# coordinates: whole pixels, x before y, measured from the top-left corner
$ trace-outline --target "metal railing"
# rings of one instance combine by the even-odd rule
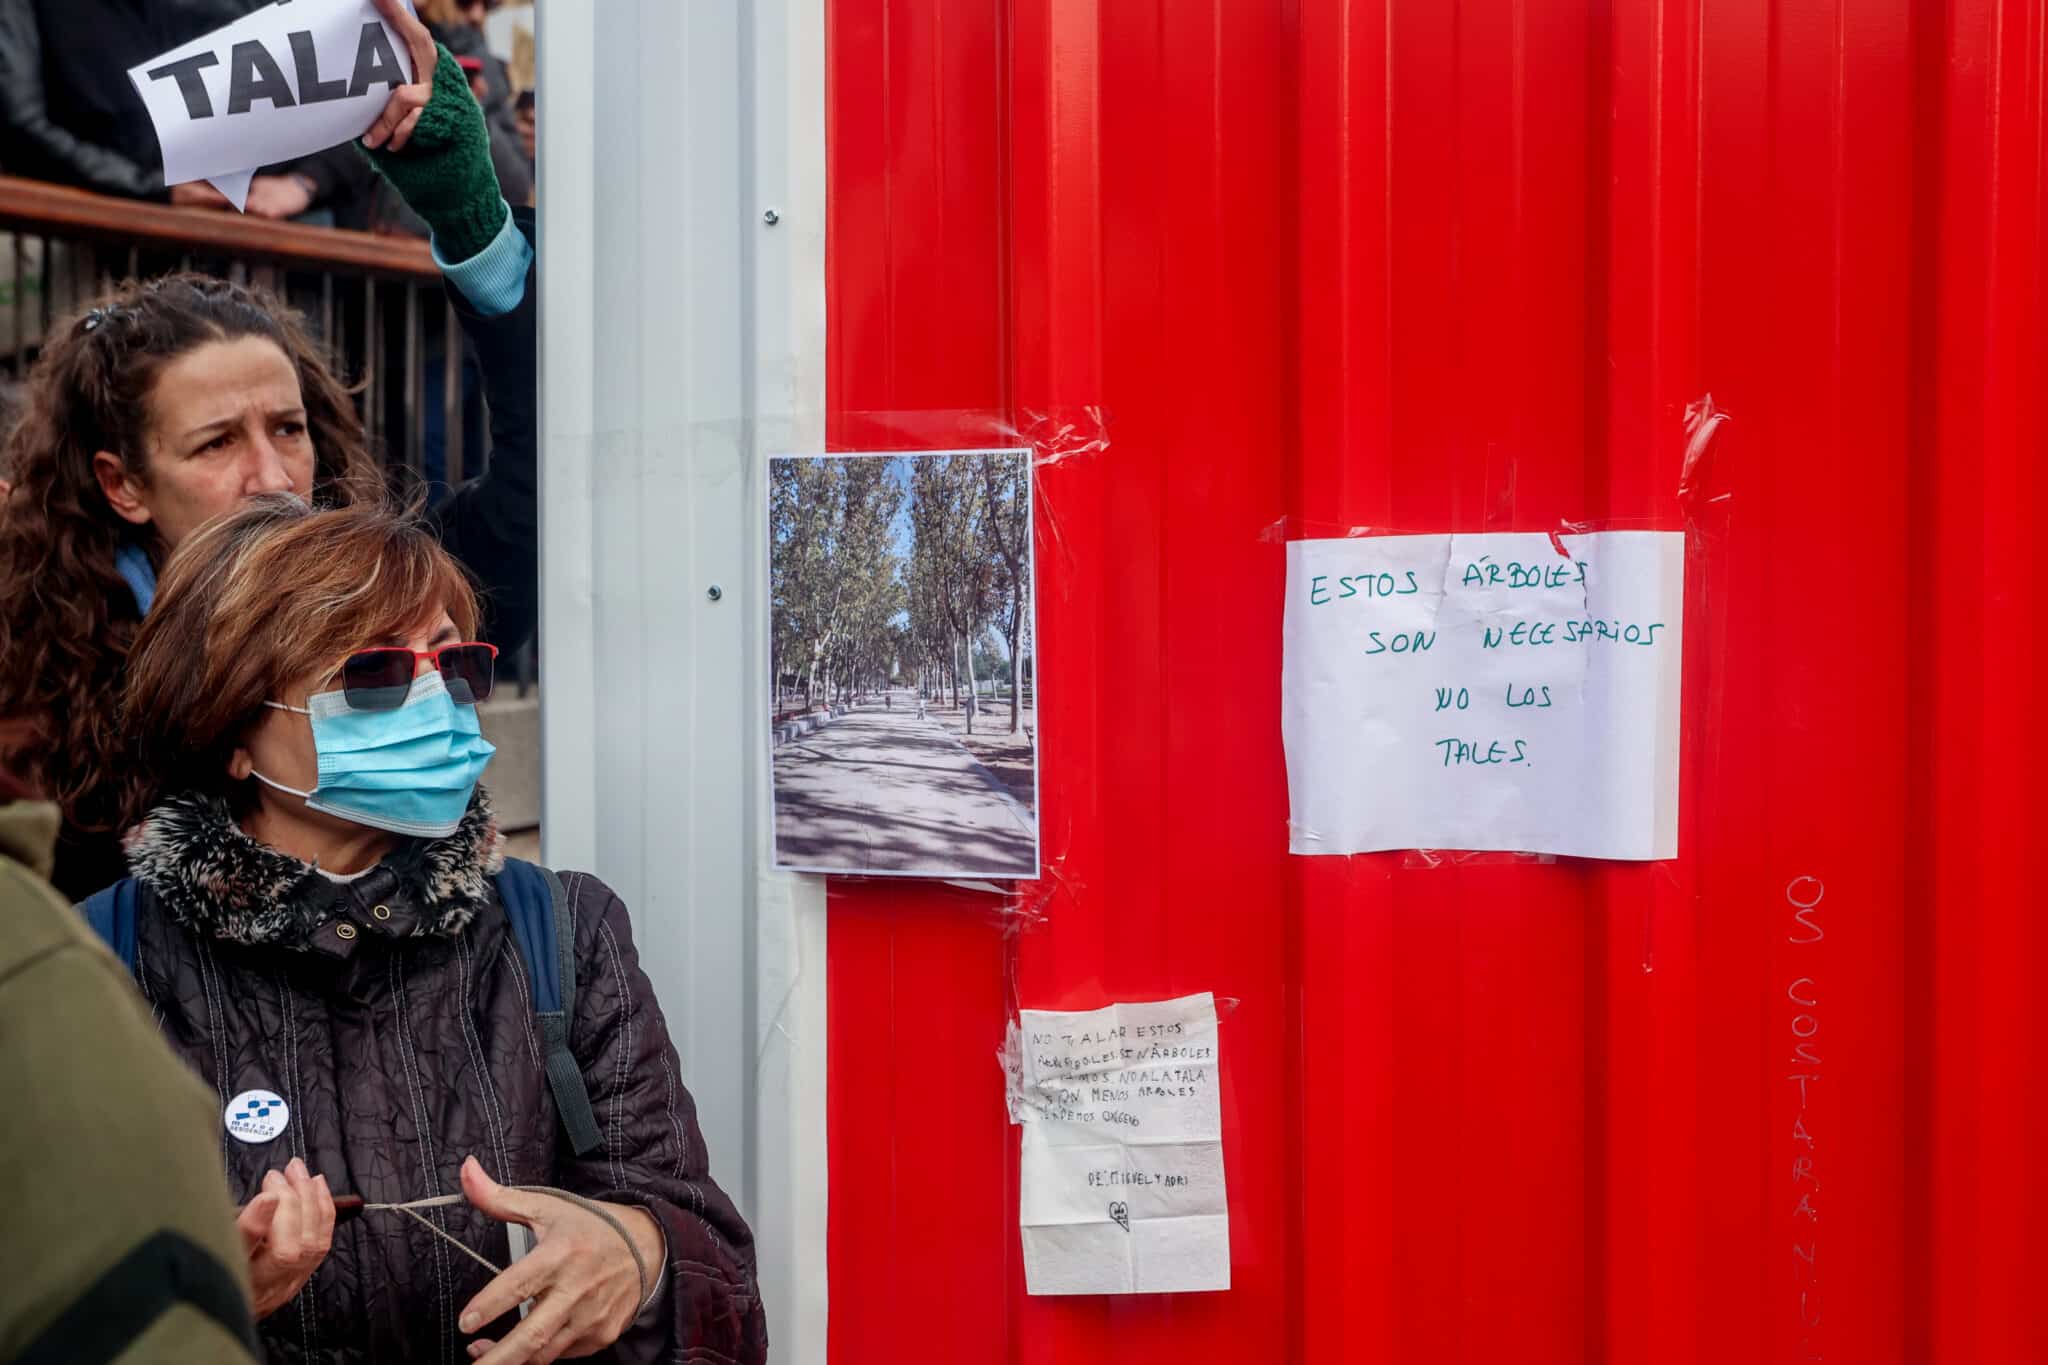
[[[480,384],[464,382],[464,339],[425,241],[248,218],[238,214],[116,198],[0,174],[0,372],[16,383],[24,377],[51,326],[124,280],[185,268],[267,288],[297,309],[353,387],[372,446],[414,478],[432,477],[452,485],[462,478],[465,429],[473,441],[483,430]]]

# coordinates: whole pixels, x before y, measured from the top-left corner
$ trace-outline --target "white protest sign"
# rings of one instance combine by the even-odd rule
[[[1228,1219],[1221,1138],[1216,1012],[1210,993],[1159,1002],[1125,1003],[1079,1012],[1022,1010],[1012,1043],[1009,1094],[1012,1120],[1023,1125],[1019,1221],[1028,1292],[1035,1295],[1177,1292],[1228,1289],[1230,1282]]]
[[[372,0],[282,0],[129,69],[128,75],[144,101],[159,140],[167,185],[207,179],[241,209],[255,169],[319,152],[365,134],[395,89],[411,81],[411,62],[403,38],[382,21]]]
[[[1291,852],[1336,854],[1408,848],[1544,852],[1579,857],[1643,860],[1675,857],[1684,549],[1680,533],[1621,531],[1554,537],[1540,533],[1417,535],[1290,542],[1284,617],[1283,730],[1290,795]]]

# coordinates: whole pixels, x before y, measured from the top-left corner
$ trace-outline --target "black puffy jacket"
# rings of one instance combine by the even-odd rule
[[[147,892],[138,924],[136,979],[169,1043],[214,1091],[224,1115],[231,1099],[256,1089],[283,1096],[290,1116],[281,1135],[255,1144],[221,1131],[221,1152],[232,1193],[246,1202],[267,1172],[298,1156],[334,1190],[389,1203],[460,1192],[459,1165],[473,1153],[499,1182],[548,1185],[651,1210],[665,1232],[669,1260],[660,1300],[612,1348],[616,1361],[752,1365],[767,1357],[749,1228],[708,1174],[708,1157],[657,1000],[638,965],[625,907],[599,880],[565,873],[573,909],[578,982],[569,1039],[586,1083],[603,1142],[579,1159],[564,1139],[542,1063],[527,977],[491,881],[501,841],[481,793],[458,832],[440,841],[410,841],[362,878],[341,884],[242,833],[218,798],[192,795],[161,805],[135,833],[130,858]],[[457,1315],[490,1274],[400,1213],[369,1213],[338,1229],[331,1252],[300,1296],[258,1325],[271,1362],[466,1361]],[[501,1267],[508,1262],[505,1226],[461,1204],[432,1214],[449,1232]],[[517,1321],[509,1316],[480,1333],[497,1340]]]

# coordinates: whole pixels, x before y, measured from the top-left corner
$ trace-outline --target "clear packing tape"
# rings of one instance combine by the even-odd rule
[[[1035,593],[1042,599],[1070,601],[1102,585],[1080,581],[1060,527],[1060,481],[1110,451],[1108,420],[1100,408],[1084,407],[1044,413],[954,409],[846,413],[831,420],[788,422],[788,437],[770,438],[771,424],[753,428],[747,442],[763,458],[752,463],[764,479],[769,454],[917,452],[1028,449],[1034,476],[1036,551]],[[902,903],[937,916],[976,915],[1000,936],[1008,1018],[1001,1047],[993,1058],[1004,1074],[1006,1112],[1014,1125],[1045,1100],[1023,1086],[1018,1015],[1025,1006],[1098,1005],[1120,998],[1099,980],[1058,979],[1055,1000],[1045,999],[1047,982],[1036,972],[1028,1002],[1019,986],[1020,939],[1056,917],[1063,897],[1081,898],[1089,892],[1066,856],[1073,831],[1038,806],[1039,867],[1037,878],[946,877],[900,887]],[[1683,667],[1687,702],[1680,715],[1683,753],[1698,756],[1702,723],[1718,709],[1713,645],[1724,587],[1721,578],[1733,501],[1718,468],[1730,418],[1704,396],[1686,410],[1683,456],[1674,495],[1684,534],[1686,645]],[[1564,520],[1538,527],[1515,517],[1512,478],[1481,519],[1483,527],[1544,531],[1561,546],[1561,538],[1613,531],[1674,529],[1675,517]],[[1380,868],[1420,871],[1487,866],[1545,865],[1576,860],[1556,854],[1411,848],[1381,855]],[[1443,525],[1360,525],[1286,516],[1258,533],[1263,543],[1443,533]],[[1644,912],[1643,970],[1653,965],[1652,918]],[[882,879],[835,873],[840,881],[879,889]],[[1216,999],[1218,1020],[1235,1014],[1237,998]],[[769,1028],[791,1043],[778,1009],[770,1012]],[[1650,878],[1672,879],[1668,865],[1651,863]],[[1044,641],[1047,657],[1059,658],[1061,640]],[[792,978],[824,965],[794,962]],[[1680,848],[1692,844],[1691,831],[1681,827]],[[1254,828],[1246,838],[1272,838]]]
[[[1712,713],[1720,685],[1712,674],[1714,652],[1708,647],[1721,601],[1715,574],[1723,563],[1732,497],[1719,475],[1715,458],[1731,418],[1705,395],[1687,406],[1683,421],[1684,446],[1675,498],[1683,523],[1683,572],[1684,650],[1680,663],[1685,701],[1676,718],[1678,753],[1699,754],[1700,717]],[[1671,517],[1560,519],[1549,526],[1531,525],[1517,513],[1511,463],[1510,474],[1490,504],[1481,529],[1486,533],[1508,530],[1546,534],[1551,548],[1567,562],[1572,558],[1566,539],[1610,532],[1670,531]],[[1334,855],[1347,858],[1397,858],[1400,869],[1423,871],[1481,866],[1546,865],[1580,860],[1564,853],[1412,847]],[[1445,527],[1353,523],[1289,515],[1278,518],[1259,533],[1260,542],[1283,547],[1293,542],[1411,536],[1444,537]],[[1287,834],[1294,849],[1323,840],[1324,834],[1290,815]],[[1681,802],[1679,848],[1689,845]],[[1652,860],[1653,875],[1672,876],[1664,862]]]
[[[754,467],[764,471],[769,454],[830,453],[894,453],[1027,449],[1034,473],[1035,594],[1066,600],[1095,586],[1079,582],[1060,527],[1059,480],[1072,465],[1105,456],[1111,445],[1109,417],[1100,406],[1084,405],[1050,410],[934,409],[858,411],[753,424],[746,442],[763,457]],[[1718,466],[1731,419],[1708,395],[1688,405],[1684,416],[1682,461],[1674,494],[1684,527],[1685,704],[1680,717],[1683,753],[1698,755],[1702,717],[1712,714],[1719,688],[1710,647],[1722,593],[1716,572],[1723,561],[1733,499]],[[1080,897],[1087,890],[1067,861],[1070,830],[1047,824],[1042,808],[1033,808],[1039,823],[1039,869],[1037,878],[943,877],[927,880],[919,899],[937,914],[984,914],[1003,936],[1007,996],[1012,1011],[1019,1009],[1017,938],[1049,921],[1062,897]],[[1613,531],[1671,529],[1671,517],[1565,519],[1536,528],[1517,517],[1513,477],[1493,493],[1483,522],[1486,527],[1546,531],[1563,554],[1562,537]],[[1386,854],[1352,854],[1351,858],[1384,858],[1403,871],[1570,863],[1578,860],[1561,854],[1415,847]],[[1442,525],[1357,524],[1288,515],[1269,523],[1257,537],[1264,543],[1443,533]],[[1095,982],[1063,982],[1063,995],[1111,999]],[[884,880],[835,871],[834,878],[852,884]],[[1666,864],[1652,862],[1652,877],[1672,878]],[[1652,954],[1646,922],[1643,966],[1649,970]],[[780,1032],[779,1010],[770,1017],[769,1029]],[[1692,832],[1681,828],[1680,847],[1690,845]],[[1234,1008],[1236,1001],[1218,1001],[1220,1012]]]
[[[932,409],[845,412],[832,423],[830,452],[886,452],[902,454],[979,449],[1021,448],[1030,450],[1036,488],[1035,513],[1040,531],[1060,570],[1053,587],[1064,598],[1073,591],[1072,560],[1061,528],[1057,499],[1048,495],[1044,476],[1073,461],[1094,459],[1106,453],[1110,444],[1108,415],[1099,405],[1037,409],[1021,408],[1009,413],[982,409]],[[1047,587],[1046,563],[1039,563],[1038,588],[1042,593]]]
[[[847,411],[833,416],[822,452],[789,445],[762,454],[886,454],[899,456],[1022,449],[1029,452],[1033,484],[1030,658],[1039,655],[1037,602],[1050,592],[1065,600],[1076,590],[1071,558],[1061,529],[1056,488],[1047,476],[1073,463],[1099,457],[1109,449],[1108,417],[1100,407],[1083,405],[1042,410],[936,409]],[[976,897],[1010,934],[1043,920],[1047,905],[1071,885],[1065,871],[1066,840],[1045,825],[1033,781],[1031,815],[1038,833],[1038,876],[1029,880],[971,873],[930,879]],[[1012,767],[993,760],[975,764],[983,780],[992,785],[1015,786]],[[1004,702],[982,708],[982,723],[1000,729],[1008,723]],[[961,743],[974,747],[973,737],[949,714],[947,723]],[[843,881],[872,880],[860,872],[834,869],[828,874]],[[1039,759],[1034,728],[1032,748],[1034,763]],[[1045,644],[1057,651],[1057,640]]]
[[[850,411],[831,415],[799,414],[716,426],[715,439],[747,452],[748,478],[760,480],[752,500],[775,534],[775,457],[966,453],[1026,450],[1031,470],[1032,606],[1050,593],[1063,602],[1078,589],[1059,514],[1059,481],[1071,468],[1104,455],[1110,446],[1109,419],[1100,407],[1085,405],[1041,410],[948,408]],[[936,913],[985,915],[1005,938],[1006,975],[1014,990],[1017,935],[1042,923],[1054,901],[1079,889],[1067,869],[1068,830],[1045,822],[1035,770],[1040,745],[1033,725],[1028,806],[1037,837],[1037,876],[1017,879],[980,872],[922,877],[914,885],[893,877],[835,868],[822,874],[845,885],[896,885]],[[949,695],[946,707],[897,695],[890,703],[918,706],[973,754],[972,771],[981,785],[1017,796],[1028,791],[998,743],[990,747],[968,733]],[[771,948],[776,959],[788,958],[778,1002],[765,1015],[758,1042],[761,1056],[777,1040],[792,1042],[785,1018],[799,982],[822,964],[804,962],[791,934],[786,945]],[[827,710],[809,717],[814,728],[770,743],[766,828],[777,828],[776,757],[793,755],[806,744],[821,747],[848,718]],[[999,701],[982,706],[974,735],[1008,730],[1007,703]],[[771,882],[812,877],[784,858],[765,871]],[[775,601],[774,576],[763,573],[754,585],[758,600]],[[1034,609],[1026,657],[1037,659],[1040,645]],[[778,704],[775,729],[787,730]],[[1043,648],[1056,652],[1060,642],[1050,639]],[[778,905],[789,893],[779,889],[773,898]]]

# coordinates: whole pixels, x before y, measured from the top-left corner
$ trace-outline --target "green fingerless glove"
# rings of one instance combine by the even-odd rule
[[[408,206],[427,223],[441,258],[451,263],[466,261],[487,247],[502,229],[509,214],[492,164],[489,133],[465,74],[447,47],[437,45],[438,57],[431,94],[403,151],[358,147],[380,175],[396,189]]]

